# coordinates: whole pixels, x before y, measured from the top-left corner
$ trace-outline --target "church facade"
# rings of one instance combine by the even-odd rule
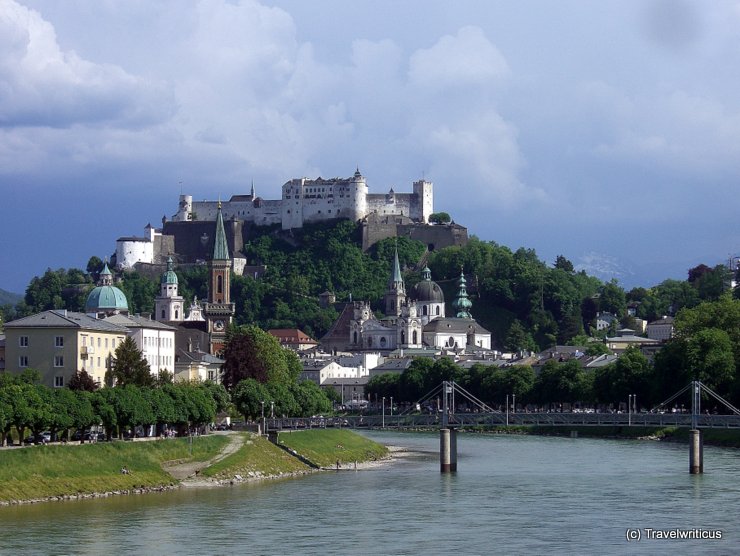
[[[426,347],[455,351],[491,349],[491,334],[474,320],[470,312],[471,303],[467,295],[465,278],[462,271],[459,279],[457,296],[451,307],[456,311],[455,317],[446,317],[444,294],[439,285],[431,279],[431,271],[426,267],[422,272],[422,280],[407,294],[396,253],[384,301],[386,317],[377,319],[368,302],[353,302],[352,307],[353,314],[349,326],[349,335],[347,349],[351,351],[376,350],[387,352],[399,349],[418,349]]]

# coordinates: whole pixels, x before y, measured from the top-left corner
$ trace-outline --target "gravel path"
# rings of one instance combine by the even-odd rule
[[[196,477],[199,471],[223,459],[239,450],[244,444],[246,435],[233,432],[219,432],[218,434],[229,435],[230,441],[219,454],[207,461],[203,461],[179,463],[172,465],[167,465],[163,466],[164,470],[173,476],[177,480],[182,482],[183,486],[187,486],[190,481],[199,483],[203,482]]]

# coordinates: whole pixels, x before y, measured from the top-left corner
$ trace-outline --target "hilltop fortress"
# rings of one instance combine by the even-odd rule
[[[283,230],[302,228],[304,224],[344,219],[360,222],[362,226],[364,249],[387,237],[404,236],[424,242],[430,250],[453,245],[464,245],[467,241],[467,229],[456,224],[429,226],[429,219],[433,211],[433,184],[423,179],[413,182],[411,193],[396,193],[392,187],[386,194],[369,194],[366,178],[357,170],[351,178],[293,178],[282,186],[282,199],[266,200],[256,195],[253,184],[250,193],[234,195],[227,201],[194,201],[192,195],[180,195],[178,210],[169,220],[163,217],[161,230],[147,225],[144,237],[120,237],[116,244],[116,265],[120,268],[132,268],[139,263],[163,265],[171,254],[180,263],[194,263],[205,260],[212,249],[216,218],[220,204],[223,217],[229,250],[233,257],[238,257],[251,227],[280,225]],[[234,270],[240,273],[247,261],[234,261]]]
[[[312,179],[300,178],[290,180],[282,186],[282,200],[265,200],[255,195],[254,186],[250,195],[234,195],[230,200],[221,203],[224,218],[240,220],[262,226],[280,224],[284,230],[303,227],[303,224],[338,219],[361,220],[371,213],[386,216],[405,216],[416,222],[428,223],[433,210],[433,184],[425,180],[419,180],[413,183],[413,193],[395,193],[392,188],[387,194],[369,194],[366,179],[358,169],[351,178]],[[192,195],[181,195],[178,212],[173,216],[173,221],[179,222],[200,220],[215,221],[219,201],[193,201]]]

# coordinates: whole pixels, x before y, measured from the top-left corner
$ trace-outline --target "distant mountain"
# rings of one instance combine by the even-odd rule
[[[0,305],[7,305],[5,304],[15,305],[23,299],[23,295],[18,294],[6,291],[0,288]]]
[[[636,273],[632,265],[620,260],[613,256],[594,252],[590,252],[581,256],[574,268],[579,271],[585,271],[588,275],[596,277],[605,282],[607,282],[613,279],[617,279],[620,285],[624,288],[626,284],[634,284],[637,278]]]

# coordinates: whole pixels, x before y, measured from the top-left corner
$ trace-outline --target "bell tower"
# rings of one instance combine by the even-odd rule
[[[384,297],[385,303],[385,312],[386,316],[400,316],[402,307],[406,301],[406,294],[404,282],[401,273],[397,249],[396,247],[393,269],[388,285],[388,289]]]
[[[227,328],[232,322],[235,311],[235,304],[230,302],[230,280],[231,262],[224,228],[221,204],[219,200],[216,222],[216,228],[213,255],[209,262],[208,301],[204,307],[203,312],[207,325],[207,329],[209,336],[209,350],[211,354],[215,355],[222,351],[225,343]]]

